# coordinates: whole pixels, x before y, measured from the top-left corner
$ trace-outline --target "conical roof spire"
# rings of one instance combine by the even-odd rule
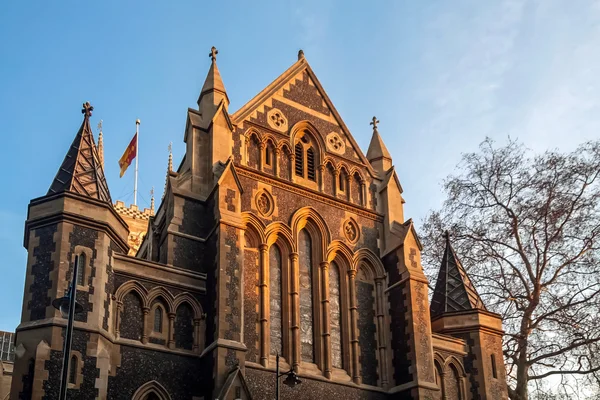
[[[89,102],[83,104],[82,112],[84,115],[84,120],[69,149],[48,191],[47,195],[67,191],[76,193],[113,204],[105,177],[98,151],[95,144],[89,118],[91,117],[93,109]]]
[[[473,310],[474,309],[486,310],[485,306],[450,244],[449,234],[446,230],[445,236],[446,240],[446,246],[431,303],[430,310],[431,317],[437,317],[447,312]]]
[[[213,46],[209,55],[212,61],[211,65],[200,94],[198,101],[199,110],[203,112],[203,106],[208,105],[212,106],[212,108],[216,108],[222,101],[225,101],[225,106],[228,107],[229,101],[216,61],[216,57],[219,51]]]
[[[383,172],[387,171],[392,165],[392,160],[391,156],[382,139],[378,131],[377,126],[379,122],[375,116],[374,116],[371,123],[369,124],[373,126],[373,133],[371,141],[366,156],[368,160],[376,170]]]

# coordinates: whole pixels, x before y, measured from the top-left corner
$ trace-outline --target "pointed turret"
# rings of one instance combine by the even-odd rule
[[[92,106],[87,102],[83,104],[82,112],[84,115],[84,120],[63,161],[48,191],[48,195],[65,191],[77,193],[86,196],[108,202],[112,204],[111,197],[105,177],[99,153],[94,142],[93,135],[89,120],[93,110]]]
[[[482,300],[476,290],[450,244],[449,233],[445,232],[446,246],[431,303],[430,312],[432,318],[437,317],[447,312],[472,310],[477,309],[482,310],[486,310]]]
[[[373,167],[376,170],[380,172],[387,172],[392,166],[392,158],[381,137],[376,126],[379,122],[376,117],[373,117],[372,122],[369,124],[373,125],[373,133],[366,157]]]
[[[213,111],[218,107],[221,102],[224,102],[225,109],[228,109],[229,101],[216,61],[216,57],[219,51],[213,46],[209,55],[212,60],[211,66],[208,73],[203,86],[197,102],[199,107],[200,112],[204,115]]]
[[[168,166],[165,180],[165,184],[163,192],[162,199],[164,199],[167,189],[168,184],[169,176],[172,171],[172,142],[170,142],[168,148],[169,153],[168,160]]]

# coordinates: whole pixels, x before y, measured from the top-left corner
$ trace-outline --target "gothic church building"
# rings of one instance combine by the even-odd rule
[[[187,150],[177,169],[169,167],[164,197],[155,213],[146,215],[139,233],[115,207],[103,171],[102,153],[96,146],[90,125],[92,107],[84,106],[82,124],[47,194],[30,201],[23,242],[28,254],[21,324],[17,327],[11,399],[57,399],[59,391],[65,321],[50,302],[65,295],[70,279],[77,279],[77,299],[84,311],[77,314],[68,375],[70,399],[198,400],[275,399],[275,359],[279,353],[281,371],[295,370],[302,382],[294,388],[281,384],[281,399],[434,399],[443,400],[508,399],[502,352],[501,317],[487,310],[448,241],[431,305],[420,258],[421,246],[412,221],[403,215],[403,186],[373,118],[372,138],[366,154],[360,150],[302,53],[291,67],[237,111],[232,112],[213,49],[210,68],[194,109],[188,109],[183,139]],[[138,251],[130,251],[130,236],[141,233]],[[78,277],[71,277],[75,261],[81,266]]]

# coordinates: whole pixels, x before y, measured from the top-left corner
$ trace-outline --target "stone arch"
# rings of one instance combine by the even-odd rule
[[[263,222],[254,214],[249,212],[242,212],[242,222],[246,228],[245,232],[245,236],[246,240],[250,240],[251,247],[258,247],[260,244],[265,243],[265,226]]]
[[[174,297],[170,292],[163,287],[155,287],[148,292],[147,297],[148,298],[147,302],[149,306],[152,306],[155,300],[160,299],[164,305],[168,314],[174,312],[173,301]]]
[[[292,149],[295,144],[296,140],[296,136],[300,133],[304,131],[308,131],[315,140],[318,147],[317,152],[318,150],[319,155],[323,155],[323,151],[326,147],[323,137],[319,133],[318,129],[309,121],[305,120],[297,122],[291,129],[290,132],[290,145]]]
[[[296,251],[296,247],[294,243],[294,236],[290,228],[286,224],[279,222],[273,222],[267,226],[264,232],[264,241],[269,247],[276,242],[280,247],[284,247],[281,250],[289,254]]]
[[[345,266],[347,270],[353,269],[353,261],[354,255],[352,251],[347,244],[340,240],[335,240],[330,243],[327,249],[326,258],[324,259],[331,263],[336,257],[340,257],[344,260]]]
[[[454,356],[449,356],[442,365],[444,369],[445,369],[452,365],[455,367],[460,377],[464,377],[466,376],[466,372],[462,363]]]
[[[325,251],[331,241],[331,235],[324,219],[313,207],[303,207],[296,211],[291,218],[291,222],[290,224],[294,238],[294,242],[297,242],[299,233],[302,229],[307,228],[310,235],[313,241],[313,245],[317,244],[317,252],[319,260],[325,260]]]
[[[146,288],[137,281],[130,280],[126,282],[119,287],[115,293],[115,299],[117,303],[122,303],[124,297],[131,291],[136,292],[140,298],[142,302],[142,307],[149,307],[148,300],[148,292]]]
[[[139,387],[133,395],[132,400],[148,400],[149,396],[153,394],[161,400],[170,400],[172,399],[167,390],[160,383],[155,380],[146,383]]]
[[[187,292],[184,292],[177,295],[174,300],[173,305],[173,312],[175,312],[180,305],[184,303],[188,303],[192,309],[194,314],[194,319],[201,319],[203,316],[203,311],[201,306],[196,299]]]
[[[366,268],[368,268],[369,273],[373,280],[378,279],[382,279],[386,277],[385,269],[379,257],[373,253],[370,249],[362,248],[355,252],[352,262],[353,268],[358,271],[359,266],[363,265]]]

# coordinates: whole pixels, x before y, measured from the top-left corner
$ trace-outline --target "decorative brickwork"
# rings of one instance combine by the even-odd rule
[[[27,307],[30,312],[29,320],[33,321],[46,318],[46,310],[49,305],[50,307],[51,299],[48,292],[52,287],[53,283],[50,279],[50,275],[54,268],[54,262],[51,258],[53,253],[56,249],[56,245],[54,235],[57,231],[57,225],[55,224],[40,228],[35,230],[35,237],[40,239],[38,246],[33,249],[33,254],[35,258],[35,262],[31,267],[31,273],[33,280],[29,290],[31,294],[31,299]]]

